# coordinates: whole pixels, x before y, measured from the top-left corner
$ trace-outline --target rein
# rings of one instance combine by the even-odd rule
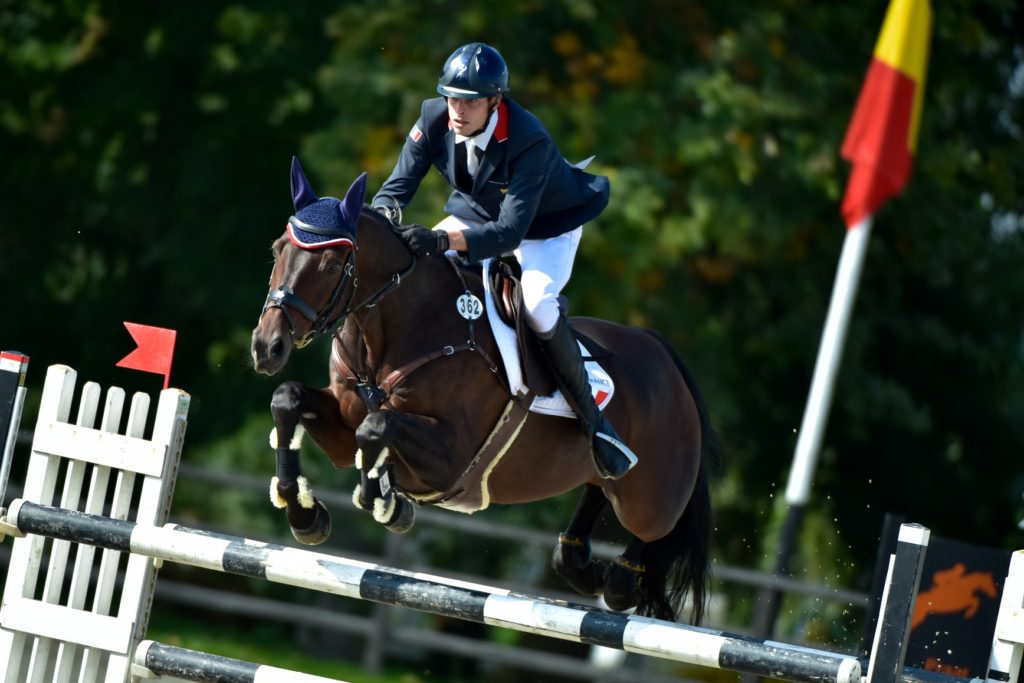
[[[331,360],[338,372],[345,381],[356,385],[357,391],[370,411],[378,410],[382,404],[388,401],[396,389],[413,373],[421,367],[437,359],[450,356],[463,351],[472,351],[477,353],[483,358],[492,374],[497,378],[499,369],[497,364],[482,347],[477,344],[472,318],[466,318],[467,328],[467,340],[459,344],[447,345],[418,357],[394,370],[376,385],[371,384],[371,377],[357,375],[340,355],[340,345],[336,345],[331,354]],[[458,277],[463,290],[467,294],[471,293],[463,274],[453,259],[446,258]]]
[[[479,353],[488,365],[489,370],[496,375],[498,371],[498,366],[490,357],[483,348],[476,343],[472,318],[466,318],[467,324],[467,340],[460,345],[448,345],[418,358],[391,372],[380,384],[380,388],[384,391],[386,396],[390,396],[397,387],[413,372],[420,367],[438,358],[449,356],[461,351],[473,351]],[[446,259],[453,267],[465,293],[470,293],[463,274],[459,268],[452,259]]]

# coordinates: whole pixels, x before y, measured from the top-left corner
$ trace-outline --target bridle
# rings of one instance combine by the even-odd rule
[[[269,292],[259,319],[270,309],[278,308],[286,319],[294,346],[300,350],[321,334],[332,334],[345,323],[348,316],[358,311],[376,306],[384,296],[398,288],[403,280],[411,273],[417,262],[415,255],[411,255],[411,264],[402,271],[394,273],[389,281],[357,305],[352,304],[358,290],[359,282],[355,275],[355,258],[358,247],[354,246],[348,251],[342,273],[327,303],[319,311],[295,293],[291,287],[281,286]],[[299,313],[311,323],[313,327],[296,340],[295,324],[288,308]],[[340,313],[334,313],[343,306]],[[343,297],[347,289],[348,295]]]

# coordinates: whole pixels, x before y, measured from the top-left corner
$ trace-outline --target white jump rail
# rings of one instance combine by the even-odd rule
[[[506,628],[704,666],[806,683],[861,683],[861,666],[857,658],[775,642],[768,642],[712,630],[530,596],[426,574],[408,572],[336,556],[171,525],[154,527],[17,500],[13,501],[8,517],[9,523],[27,533],[94,544],[104,548],[267,581],[442,615]]]

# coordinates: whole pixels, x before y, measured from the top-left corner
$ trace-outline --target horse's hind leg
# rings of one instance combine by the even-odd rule
[[[628,544],[626,550],[611,563],[606,574],[606,581],[604,589],[604,600],[611,609],[618,611],[623,611],[637,606],[639,600],[645,573],[647,569],[643,561],[644,550],[647,544],[634,537],[632,541]],[[655,615],[661,618],[673,619],[675,616]]]
[[[552,566],[556,573],[563,577],[577,592],[586,595],[600,595],[604,589],[604,576],[607,569],[607,562],[593,559],[591,555],[590,536],[600,514],[606,503],[606,499],[600,487],[588,483],[566,530],[559,537],[559,542],[554,551],[552,559]]]

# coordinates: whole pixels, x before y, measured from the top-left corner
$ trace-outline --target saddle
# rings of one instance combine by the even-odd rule
[[[527,323],[520,280],[505,261],[495,261],[490,270],[490,288],[498,314],[502,321],[515,331],[522,367],[523,378],[534,394],[542,396],[554,393],[558,387],[542,351],[536,334]],[[573,333],[588,351],[583,360],[595,360],[611,357],[614,353],[573,327]],[[568,319],[568,299],[560,294],[558,301],[562,314]]]

